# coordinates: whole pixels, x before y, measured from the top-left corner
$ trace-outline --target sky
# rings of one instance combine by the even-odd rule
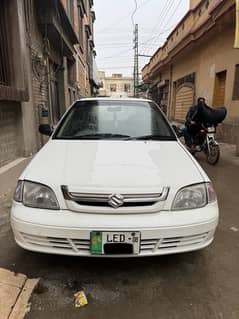
[[[121,73],[125,75],[133,75],[134,56],[133,43],[133,37],[134,25],[138,23],[139,33],[139,54],[151,56],[166,40],[169,34],[186,13],[189,9],[189,0],[94,0],[94,9],[96,14],[95,29],[95,47],[97,54],[96,59],[98,70],[106,71],[107,76],[113,73]],[[149,57],[139,57],[140,73],[143,66],[149,61]]]

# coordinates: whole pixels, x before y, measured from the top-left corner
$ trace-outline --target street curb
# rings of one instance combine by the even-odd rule
[[[28,303],[33,291],[36,287],[39,281],[39,279],[27,279],[23,288],[18,298],[10,315],[8,319],[23,319],[28,312],[29,312],[30,308]]]
[[[4,173],[13,168],[28,158],[29,157],[25,157],[23,158],[19,158],[13,161],[8,164],[1,167],[0,168],[0,175]]]
[[[6,269],[0,268],[0,319],[23,319],[27,313],[30,309],[28,303],[33,291],[37,285],[40,279],[28,279],[26,275],[20,274],[16,274]]]

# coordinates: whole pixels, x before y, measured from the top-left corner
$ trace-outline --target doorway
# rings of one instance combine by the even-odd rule
[[[221,107],[225,105],[225,99],[226,81],[227,71],[221,71],[223,72],[216,73],[215,80],[214,94],[213,101],[213,107]]]

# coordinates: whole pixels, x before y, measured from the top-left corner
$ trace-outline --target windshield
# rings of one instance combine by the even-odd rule
[[[59,126],[53,137],[57,139],[129,139],[150,139],[175,140],[175,135],[159,109],[154,103],[141,101],[120,101],[93,100],[89,101],[80,101],[75,104]]]

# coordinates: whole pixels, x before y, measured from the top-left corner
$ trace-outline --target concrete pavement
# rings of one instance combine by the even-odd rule
[[[31,296],[32,292],[37,284],[39,279],[29,279],[24,275],[11,272],[5,269],[0,268],[0,319],[22,319],[25,317],[26,313],[30,311],[30,304],[28,304],[29,299]]]
[[[31,312],[27,315],[27,319],[68,319],[82,318],[113,319],[134,317],[140,319],[239,319],[239,278],[238,274],[239,264],[239,216],[238,212],[239,202],[239,197],[237,193],[239,188],[239,160],[233,154],[234,148],[222,144],[222,158],[216,167],[209,166],[205,161],[204,157],[200,155],[199,161],[213,181],[218,195],[221,215],[219,225],[214,243],[206,249],[195,253],[139,259],[92,259],[45,255],[27,252],[16,246],[11,233],[7,228],[0,236],[0,266],[17,272],[21,272],[31,277],[41,277],[41,282],[31,299],[32,305]],[[89,305],[81,309],[74,307],[74,293],[83,289],[88,297]],[[9,200],[6,205],[10,206]]]
[[[10,164],[5,166],[5,167],[0,169],[0,236],[4,234],[10,230],[9,217],[9,211],[11,206],[11,202],[16,185],[18,178],[23,170],[32,158],[26,158],[19,160],[15,161],[14,165]]]

